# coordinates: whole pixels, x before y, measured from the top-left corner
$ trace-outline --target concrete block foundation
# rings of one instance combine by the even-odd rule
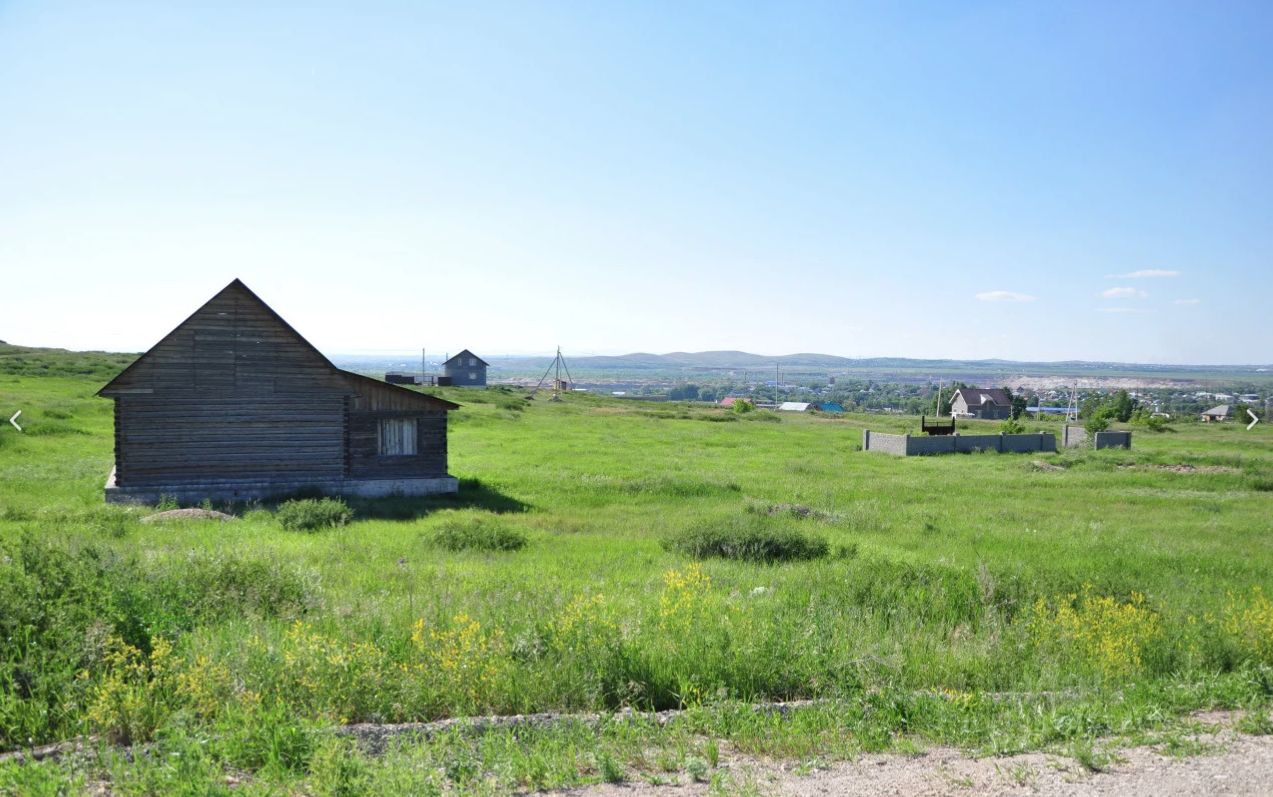
[[[203,501],[228,502],[271,499],[292,495],[317,493],[330,496],[376,498],[395,496],[414,497],[458,493],[458,480],[450,475],[432,478],[401,478],[276,481],[210,481],[165,485],[150,485],[122,487],[116,484],[115,473],[113,469],[105,485],[105,500],[110,503],[156,504],[168,496],[182,504],[195,504]]]

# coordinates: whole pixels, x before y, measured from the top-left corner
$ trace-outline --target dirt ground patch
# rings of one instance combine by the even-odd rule
[[[1040,460],[1032,460],[1030,463],[1033,468],[1044,471],[1065,471],[1064,467],[1060,466]]]
[[[233,521],[237,519],[232,515],[216,511],[197,508],[184,508],[159,512],[141,518],[141,523],[159,523],[178,520],[214,520],[222,522]]]
[[[1217,474],[1222,473],[1231,474],[1240,472],[1239,468],[1229,466],[1213,465],[1195,465],[1183,463],[1177,464],[1150,464],[1128,465],[1118,466],[1123,469],[1151,470],[1178,473],[1196,473]]]
[[[816,795],[935,797],[946,795],[1046,796],[1181,797],[1188,795],[1273,795],[1273,736],[1247,736],[1231,730],[1232,715],[1213,714],[1199,720],[1220,723],[1210,731],[1188,738],[1191,756],[1172,756],[1163,745],[1113,750],[1114,760],[1099,771],[1092,771],[1067,755],[1033,753],[1003,757],[974,758],[956,749],[939,747],[917,755],[871,754],[852,761],[811,767],[744,757],[723,758],[715,786],[705,782],[653,785],[646,782],[596,786],[559,792],[574,797],[680,797],[725,793],[812,797]]]

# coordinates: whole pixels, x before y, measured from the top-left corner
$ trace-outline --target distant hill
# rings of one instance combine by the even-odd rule
[[[1033,362],[996,359],[975,360],[919,359],[892,357],[854,358],[814,353],[801,353],[773,356],[760,355],[739,351],[709,351],[705,352],[674,352],[665,354],[637,353],[622,355],[567,358],[572,367],[604,369],[652,369],[663,370],[683,368],[719,369],[760,369],[778,366],[785,368],[812,368],[853,371],[899,370],[903,372],[969,370],[981,372],[1044,373],[1070,372],[1093,373],[1124,372],[1151,373],[1185,372],[1224,375],[1251,373],[1270,366],[1244,365],[1172,365],[1085,361]],[[510,363],[519,360],[548,362],[550,358],[510,358],[503,358]]]
[[[775,356],[736,351],[641,353],[609,356],[566,357],[572,375],[577,379],[662,381],[692,379],[713,379],[746,370],[752,379],[780,367],[784,379],[818,374],[882,381],[919,382],[959,380],[988,384],[1024,383],[1037,378],[1053,382],[1090,381],[1103,384],[1123,382],[1128,385],[1168,384],[1182,386],[1220,382],[1250,384],[1273,381],[1269,366],[1243,365],[1172,365],[1081,361],[1031,362],[996,359],[975,360],[917,359],[894,357],[854,358],[815,353],[799,353]],[[489,356],[493,379],[539,377],[552,361],[552,357]]]
[[[88,352],[79,352],[62,349],[16,346],[0,342],[0,374],[23,376],[90,376],[107,381],[136,359],[138,354],[114,353],[96,351]]]
[[[1219,382],[1255,384],[1273,382],[1273,365],[1171,365],[1081,361],[1031,362],[996,359],[977,360],[917,359],[895,357],[853,358],[815,353],[799,353],[775,356],[736,351],[641,353],[610,356],[567,357],[568,366],[575,378],[600,376],[652,380],[720,377],[731,371],[770,372],[779,365],[785,377],[813,373],[889,381],[909,382],[960,379],[996,385],[1011,377],[1099,378],[1121,377],[1165,382],[1200,383]],[[60,349],[16,346],[0,342],[0,374],[23,375],[89,376],[108,380],[137,358],[137,354],[105,352],[79,352]],[[550,356],[487,356],[494,378],[539,378],[552,361]],[[369,374],[415,365],[406,354],[330,356],[338,366]]]

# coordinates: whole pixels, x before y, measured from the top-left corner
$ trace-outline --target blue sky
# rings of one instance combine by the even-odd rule
[[[1269,315],[1273,271],[1273,4],[1259,3],[414,3],[0,3],[0,338],[17,344],[144,350],[230,279],[239,276],[324,351],[451,350],[598,353],[716,349],[930,357],[1252,363],[1273,360]]]

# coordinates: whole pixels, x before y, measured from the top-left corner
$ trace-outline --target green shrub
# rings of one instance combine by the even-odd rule
[[[277,518],[284,529],[308,531],[343,526],[352,520],[353,512],[342,500],[331,498],[310,498],[286,501],[277,508]]]
[[[87,698],[86,687],[104,677],[108,650],[127,651],[138,662],[152,660],[154,639],[175,638],[197,626],[241,617],[297,617],[314,602],[311,582],[295,569],[276,562],[205,553],[145,562],[95,546],[71,547],[27,533],[14,539],[0,539],[0,689],[0,751],[74,735]],[[123,679],[116,690],[125,697],[146,693],[134,690],[144,685]]]
[[[783,526],[763,516],[748,514],[721,521],[699,523],[661,541],[666,551],[686,554],[700,559],[714,557],[766,563],[822,558],[829,553],[829,545],[825,538]]]
[[[1110,425],[1112,414],[1107,408],[1103,408],[1092,415],[1085,421],[1084,426],[1086,432],[1090,435],[1100,432],[1106,431]]]
[[[436,543],[447,550],[512,551],[524,548],[527,543],[527,537],[523,532],[510,526],[493,516],[471,513],[453,515],[442,523],[434,538]]]
[[[732,404],[732,411],[737,414],[744,414],[752,412],[756,409],[755,404],[749,400],[739,399]]]
[[[145,627],[137,632],[174,633],[230,617],[279,617],[291,619],[306,613],[313,603],[317,588],[311,579],[291,565],[269,559],[245,558],[231,554],[198,552],[179,558],[175,557],[152,567],[143,592],[138,595],[132,589],[125,593],[129,600],[139,602],[134,614],[144,619]]]

